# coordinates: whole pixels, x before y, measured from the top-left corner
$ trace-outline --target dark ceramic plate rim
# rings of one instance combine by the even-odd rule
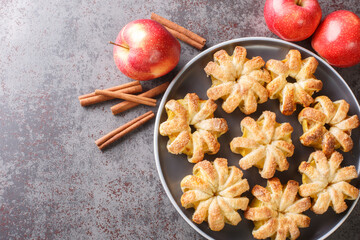
[[[264,37],[247,37],[245,38],[239,38],[223,42],[216,45],[207,49],[196,56],[185,65],[176,76],[169,86],[164,95],[160,104],[157,112],[154,130],[154,153],[156,165],[157,170],[163,187],[168,197],[175,208],[178,212],[188,224],[200,234],[204,237],[208,239],[213,239],[200,229],[186,216],[177,204],[170,191],[164,177],[160,162],[158,149],[159,149],[158,143],[159,131],[160,119],[168,96],[176,83],[187,69],[200,58],[209,53],[213,50],[220,47],[224,47],[230,44],[236,43],[240,43],[250,41],[266,41],[281,44],[295,48],[300,50],[316,58],[320,62],[321,62],[338,77],[343,84],[347,87],[353,98],[357,104],[358,111],[360,111],[360,107],[355,96],[346,82],[336,70],[330,66],[327,62],[312,52],[304,48],[292,43],[277,39]],[[342,223],[346,220],[356,205],[359,199],[360,195],[353,203],[341,220],[331,229],[319,239],[324,239],[331,235],[334,231],[340,227]]]

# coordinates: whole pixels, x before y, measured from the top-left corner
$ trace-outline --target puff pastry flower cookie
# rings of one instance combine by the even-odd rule
[[[351,180],[358,177],[355,166],[353,165],[341,168],[340,165],[343,160],[343,156],[337,152],[332,153],[329,160],[322,151],[316,151],[311,154],[307,162],[302,162],[299,167],[299,171],[302,175],[303,184],[299,187],[299,194],[304,197],[308,197],[309,196],[315,200],[311,210],[317,214],[322,214],[327,211],[328,207],[331,206],[337,214],[346,210],[347,206],[344,199],[355,200],[360,191],[349,183]]]
[[[213,114],[217,107],[216,103],[212,100],[200,100],[198,96],[194,93],[188,93],[184,99],[174,100],[169,100],[165,105],[168,119],[160,125],[159,129],[161,136],[168,136],[169,140],[167,144],[167,148],[170,153],[175,154],[183,153],[187,155],[189,162],[196,163],[204,159],[204,153],[215,154],[220,150],[220,145],[217,138],[226,132],[227,132],[228,128],[226,120],[222,118],[214,118],[214,114]],[[191,134],[191,125],[197,130]]]
[[[280,110],[283,115],[291,115],[296,109],[296,105],[300,104],[304,107],[309,106],[313,101],[312,94],[322,89],[322,82],[314,77],[314,73],[318,65],[317,60],[313,57],[309,57],[305,59],[301,59],[301,53],[297,50],[290,50],[286,56],[286,59],[282,61],[271,59],[267,61],[266,68],[271,72],[272,80],[266,87],[269,93],[269,99],[279,99],[280,103]],[[293,83],[288,81],[290,76],[297,81]]]
[[[217,51],[214,55],[214,62],[210,61],[204,69],[207,75],[212,77],[212,85],[207,92],[207,96],[211,99],[215,100],[222,98],[224,101],[222,105],[223,110],[228,113],[232,113],[238,106],[244,114],[250,114],[256,111],[258,103],[265,103],[268,99],[268,93],[263,84],[270,82],[271,78],[268,71],[261,69],[265,64],[264,60],[259,56],[255,57],[250,60],[246,58],[247,53],[246,49],[240,46],[236,46],[231,57],[225,50]]]
[[[249,199],[245,197],[240,197],[241,194],[249,190],[248,180],[242,178],[243,174],[241,170],[234,166],[228,166],[227,159],[217,157],[213,163],[206,160],[200,162],[194,165],[193,170],[193,175],[186,176],[181,182],[181,187],[183,194],[181,197],[181,203],[184,208],[196,208],[191,220],[200,225],[203,221],[207,221],[211,230],[215,231],[219,231],[224,228],[225,223],[236,225],[242,220],[237,210],[240,209],[245,211],[249,203]]]
[[[310,222],[310,218],[302,213],[311,207],[311,202],[310,198],[299,198],[297,195],[299,186],[298,182],[291,180],[284,187],[278,178],[273,178],[268,180],[267,188],[257,185],[252,190],[252,194],[256,197],[251,203],[248,209],[244,214],[245,218],[253,221],[255,226],[251,234],[257,239],[264,239],[270,237],[277,240],[285,240],[286,238],[295,239],[299,237],[300,233],[299,228],[305,228],[309,226]]]
[[[304,134],[299,139],[304,146],[310,146],[323,151],[328,156],[336,150],[334,149],[340,149],[345,152],[350,151],[353,147],[353,142],[351,138],[351,131],[359,126],[359,120],[358,115],[348,116],[349,104],[344,100],[333,102],[326,96],[320,96],[315,99],[315,106],[305,108],[298,114],[298,119],[302,126]],[[325,128],[325,124],[329,125],[329,129]]]
[[[294,145],[292,144],[291,135],[293,129],[289,123],[283,123],[281,124],[276,122],[276,114],[269,111],[264,111],[257,121],[250,117],[246,117],[240,122],[241,129],[243,133],[242,137],[237,137],[232,140],[230,144],[231,151],[243,155],[239,162],[240,167],[244,170],[248,169],[253,166],[256,166],[259,170],[262,177],[267,179],[273,177],[275,173],[275,170],[284,171],[289,168],[289,164],[286,158],[292,156],[294,152]]]

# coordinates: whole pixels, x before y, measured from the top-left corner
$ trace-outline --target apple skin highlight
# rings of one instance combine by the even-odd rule
[[[311,44],[314,50],[331,65],[343,68],[353,66],[360,62],[360,18],[355,14],[349,11],[344,10],[340,10],[329,14],[319,26],[312,38]]]
[[[120,31],[116,39],[115,43],[125,47],[114,46],[113,52],[115,64],[116,64],[120,71],[130,78],[143,81],[160,77],[171,71],[179,62],[181,49],[180,44],[177,39],[172,36],[163,26],[155,21],[148,19],[143,19],[130,22]]]

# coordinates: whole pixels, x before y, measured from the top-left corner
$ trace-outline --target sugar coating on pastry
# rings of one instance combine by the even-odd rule
[[[239,162],[240,167],[244,170],[248,169],[253,166],[257,167],[262,177],[267,179],[273,177],[275,173],[275,170],[284,171],[289,168],[289,164],[286,158],[292,156],[294,152],[294,146],[291,139],[291,134],[293,130],[292,126],[288,123],[276,123],[276,114],[269,111],[264,111],[257,121],[250,117],[246,117],[240,122],[241,129],[243,133],[242,137],[237,137],[232,140],[230,144],[231,151],[243,155]]]
[[[284,240],[287,238],[294,239],[298,238],[300,234],[299,228],[304,228],[309,226],[310,222],[310,218],[302,213],[311,207],[311,202],[310,198],[299,198],[297,195],[299,186],[298,182],[291,180],[284,187],[278,178],[273,178],[268,180],[266,188],[256,185],[252,190],[252,194],[256,197],[251,203],[248,209],[244,214],[245,218],[253,221],[255,226],[251,234],[257,239],[264,239],[270,237],[273,239]]]
[[[222,106],[223,110],[228,113],[233,112],[238,106],[244,114],[250,114],[256,111],[258,103],[265,103],[268,99],[268,93],[263,84],[270,82],[271,78],[269,72],[261,68],[266,64],[260,56],[255,57],[250,60],[246,58],[247,53],[246,49],[240,46],[236,46],[231,57],[225,50],[217,51],[214,55],[214,61],[209,62],[204,69],[207,75],[212,77],[212,85],[207,92],[207,96],[211,99],[216,100],[220,98],[224,99]]]
[[[316,151],[311,154],[307,162],[302,162],[299,167],[299,171],[302,175],[302,184],[299,189],[299,194],[304,197],[313,197],[314,203],[311,209],[317,214],[322,214],[328,210],[329,206],[332,206],[333,210],[337,213],[343,212],[347,209],[347,205],[344,200],[346,199],[351,200],[355,200],[359,194],[359,190],[348,182],[358,177],[355,166],[353,165],[341,168],[340,165],[343,160],[343,156],[338,152],[333,152],[328,160],[323,151]]]
[[[357,115],[349,116],[348,117],[349,105],[345,100],[340,100],[333,102],[327,96],[320,96],[315,99],[314,106],[305,108],[298,114],[298,119],[302,126],[304,134],[299,139],[304,146],[310,146],[322,151],[329,157],[336,149],[340,149],[345,152],[350,151],[353,147],[353,142],[351,138],[351,131],[359,126],[359,119]],[[329,125],[329,129],[326,128],[325,124]]]
[[[271,59],[266,62],[266,69],[270,71],[272,78],[272,80],[266,87],[269,93],[269,99],[279,99],[280,103],[280,110],[283,115],[291,115],[296,109],[296,105],[300,104],[304,107],[308,106],[314,101],[312,97],[313,93],[322,89],[322,82],[315,78],[314,74],[318,65],[317,60],[313,57],[309,57],[305,59],[301,59],[301,53],[297,50],[290,50],[283,61]],[[290,77],[296,80],[296,83],[289,82]]]
[[[240,209],[245,211],[249,203],[249,199],[245,197],[240,197],[242,193],[249,190],[249,187],[247,179],[242,179],[243,174],[241,170],[234,166],[228,166],[227,159],[217,157],[213,163],[206,160],[200,162],[194,165],[193,170],[193,175],[189,175],[182,179],[181,183],[181,187],[183,194],[181,197],[181,203],[183,207],[196,209],[191,219],[196,223],[200,224],[205,221],[207,221],[211,230],[215,231],[219,231],[223,229],[226,223],[232,225],[236,225],[242,220],[237,210]]]
[[[204,153],[211,154],[215,154],[220,150],[220,145],[217,138],[229,130],[226,120],[222,118],[214,118],[214,113],[217,107],[216,103],[212,100],[200,100],[198,96],[194,93],[188,93],[184,99],[174,100],[170,100],[164,105],[168,116],[168,119],[159,126],[159,131],[162,136],[168,136],[169,140],[167,144],[167,148],[170,153],[175,154],[183,153],[187,155],[189,162],[196,163],[204,159]],[[196,131],[192,133],[190,125],[194,127]]]

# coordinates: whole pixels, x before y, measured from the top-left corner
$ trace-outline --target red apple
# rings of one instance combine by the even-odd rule
[[[327,16],[316,31],[311,42],[312,46],[317,53],[328,61],[332,65],[338,67],[349,67],[355,65],[360,62],[360,18],[355,14],[349,11],[344,10],[340,10],[332,13]]]
[[[132,79],[139,80],[150,80],[164,75],[171,71],[177,64],[179,60],[181,47],[180,44],[162,25],[155,21],[147,19],[141,19],[129,23],[119,32],[115,43],[123,47],[115,45],[113,51],[115,63],[121,72]]]
[[[317,0],[267,0],[265,4],[264,11],[264,15],[266,23],[269,29],[275,34],[281,38],[287,41],[300,41],[305,39],[309,37],[313,34],[320,22],[322,14],[321,9],[319,5]]]

